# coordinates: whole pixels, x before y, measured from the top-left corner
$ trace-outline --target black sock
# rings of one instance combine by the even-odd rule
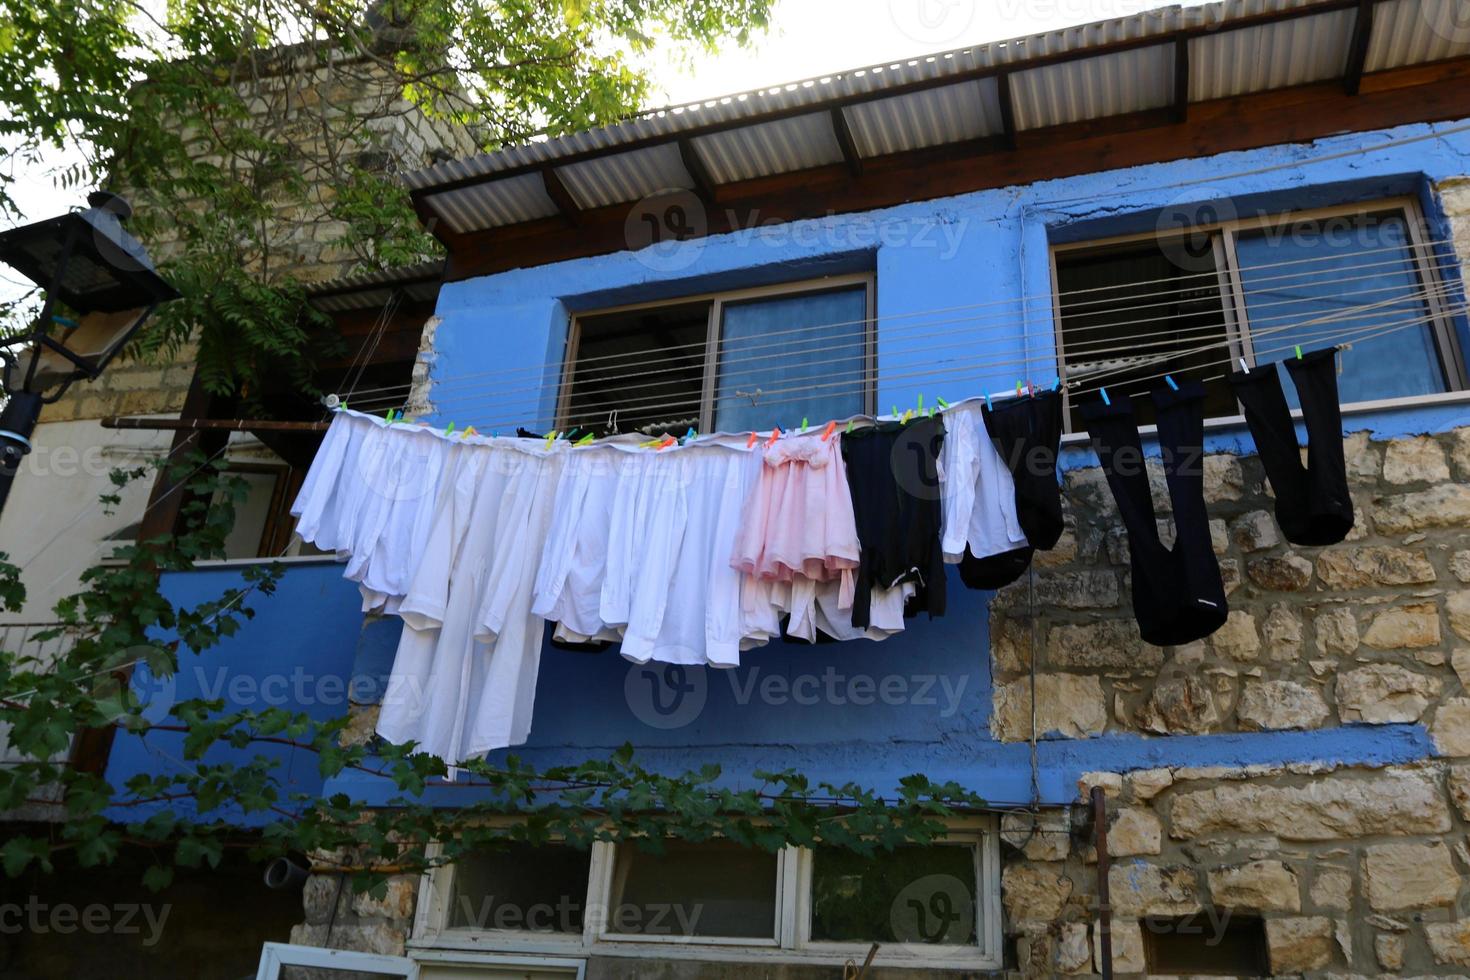
[[[1158,421],[1158,436],[1175,519],[1176,535],[1173,549],[1166,549],[1160,540],[1131,399],[1119,398],[1114,404],[1094,403],[1082,406],[1082,414],[1128,533],[1133,606],[1143,640],[1158,646],[1185,644],[1209,635],[1221,626],[1229,614],[1218,565],[1212,546],[1203,498],[1202,406],[1203,386],[1188,382],[1177,391],[1165,390],[1153,394]]]
[[[1298,393],[1308,437],[1308,465],[1303,469],[1297,437],[1275,365],[1262,365],[1253,371],[1232,373],[1228,379],[1243,410],[1276,500],[1276,518],[1287,541],[1301,545],[1328,545],[1342,541],[1354,525],[1354,511],[1347,484],[1335,366],[1335,348],[1326,348],[1284,362]]]
[[[1031,562],[1035,548],[1026,546],[978,559],[966,548],[959,565],[959,573],[962,581],[969,588],[979,590],[996,590],[1009,584],[1025,573]]]
[[[1056,463],[1062,428],[1062,400],[1059,392],[1047,391],[1028,397],[1018,398],[993,410],[988,405],[981,410],[986,429],[997,451],[1013,476],[1018,521],[1031,547],[1049,551],[1062,535],[1063,525],[1060,492],[1056,472]]]

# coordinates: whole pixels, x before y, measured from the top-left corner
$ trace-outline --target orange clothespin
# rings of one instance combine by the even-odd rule
[[[770,436],[766,444],[768,446],[772,445],[777,440],[781,434],[779,427],[773,425],[773,428]]]
[[[831,420],[826,426],[821,436],[821,440],[825,442],[829,440],[835,429],[837,424],[835,420]]]
[[[661,451],[664,449],[674,445],[677,443],[677,439],[671,435],[667,435],[661,443],[656,447],[657,451]]]
[[[747,449],[753,448],[758,438],[758,433],[752,431],[749,435],[747,443]]]

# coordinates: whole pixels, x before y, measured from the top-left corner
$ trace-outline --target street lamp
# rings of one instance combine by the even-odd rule
[[[31,449],[30,439],[43,405],[57,401],[75,380],[95,379],[160,304],[179,297],[179,293],[157,273],[143,245],[123,227],[132,210],[123,198],[103,190],[88,195],[89,207],[0,233],[0,259],[46,291],[41,313],[30,330],[0,340],[6,403],[0,414],[0,508],[4,503],[21,461]]]

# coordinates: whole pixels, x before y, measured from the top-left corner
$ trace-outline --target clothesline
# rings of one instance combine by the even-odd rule
[[[650,388],[676,379],[650,380],[703,368],[707,353],[666,356],[662,347],[657,352],[639,351],[614,355],[621,363],[607,368],[621,373],[594,372],[582,361],[576,361],[572,383],[596,383],[602,396],[630,388]],[[846,360],[868,357],[871,338],[865,335],[830,344],[831,337],[806,338],[792,343],[746,344],[733,353],[720,353],[714,358],[716,375],[738,369],[749,371],[756,363],[777,362],[812,354],[847,351]],[[1131,333],[1128,341],[1107,346],[1107,342],[1084,339],[1080,349],[1074,337],[1104,331],[1111,335],[1127,327],[1165,323],[1178,319],[1177,313],[1127,320],[1111,319],[1112,315],[1130,308],[1107,309],[1108,322],[1067,326],[1067,354],[1092,355],[1133,348],[1133,339],[1173,335],[1177,330]],[[1007,331],[998,335],[976,337],[972,326],[939,330],[928,329],[950,323],[969,323],[966,319],[884,328],[882,336],[887,344],[945,337],[965,338],[968,347],[1013,347],[1038,334]],[[534,394],[542,390],[549,369],[529,368],[514,370],[538,372],[530,384],[506,388],[503,380],[470,384],[434,380],[434,391],[441,397],[452,393],[458,401],[489,390],[509,401],[516,394]],[[1399,285],[1380,285],[1361,290],[1338,290],[1332,297],[1306,296],[1250,301],[1252,324],[1269,323],[1293,313],[1264,314],[1260,312],[1310,302],[1343,303],[1343,298],[1402,289]],[[1438,283],[1402,297],[1406,300],[1459,293],[1458,284]],[[1345,278],[1314,281],[1316,289],[1367,281],[1377,277]],[[377,392],[404,392],[412,387],[412,382],[363,391],[352,397],[360,397]],[[1277,296],[1277,290],[1243,290],[1246,299],[1259,295]],[[607,382],[639,378],[637,385],[609,388]],[[1145,306],[1175,308],[1177,299]],[[908,346],[894,356],[910,357],[917,349]],[[1055,335],[1048,329],[1046,336],[1049,342]],[[943,350],[933,346],[919,350]],[[770,354],[751,354],[766,349]]]
[[[903,313],[885,314],[878,318],[827,322],[762,333],[760,341],[843,327],[860,326],[880,320],[886,333],[950,323],[1012,322],[1026,313],[1000,307],[1028,306],[1033,300],[1045,305],[1037,313],[1051,322],[1053,305],[1067,296],[1105,292],[1110,296],[1066,304],[1068,315],[1086,314],[1085,306],[1117,303],[1116,294],[1130,290],[1130,299],[1158,296],[1175,297],[1188,288],[1184,283],[1193,279],[1208,280],[1195,288],[1217,290],[1226,270],[1209,271],[1119,284]],[[474,378],[504,379],[533,374],[541,377],[572,365],[574,358],[557,362],[435,378],[436,385],[451,385]],[[1333,272],[1404,267],[1403,245],[1354,252],[1353,259],[1385,252],[1395,253],[1381,262],[1347,264]],[[1239,267],[1236,272],[1243,274],[1277,268],[1342,259],[1332,255]],[[986,308],[993,310],[988,314],[904,326],[894,321]],[[703,340],[686,344],[667,345],[659,350],[668,357],[697,356],[702,361],[706,344]],[[1255,293],[1263,283],[1278,283],[1316,274],[1309,268],[1280,276],[1253,278],[1247,294]],[[628,357],[626,353],[575,358],[576,365],[587,365]],[[1445,256],[1425,267],[1430,271],[1450,271],[1456,266],[1452,256]],[[744,351],[757,348],[747,344],[722,338],[716,342],[717,350],[729,348]],[[1165,299],[1157,303],[1126,307],[1111,306],[1099,313],[1172,304],[1176,299]],[[1352,276],[1312,280],[1313,286],[1352,281]],[[1168,283],[1168,288],[1149,293],[1137,293],[1138,287]],[[363,390],[360,394],[376,393],[408,386],[398,385]],[[1049,328],[1010,336],[1051,335]],[[698,348],[698,354],[684,355],[667,353]],[[1426,248],[1446,244],[1447,240],[1426,243]]]
[[[1034,358],[999,360],[982,356],[951,360],[942,367],[921,371],[885,373],[883,383],[899,381],[918,382],[936,386],[973,381],[981,371],[991,376],[999,369],[1038,363],[1055,365],[1054,355],[1048,353]],[[762,393],[760,404],[764,408],[803,401],[814,391],[835,396],[873,390],[875,382],[864,373],[861,378],[844,378],[841,372],[827,372],[823,377],[838,379],[792,385]],[[1185,350],[1169,350],[1133,358],[1128,365],[1089,374],[1086,382],[1068,382],[1076,394],[1105,385],[1106,379],[1193,355],[1231,346],[1229,336]],[[1397,297],[1252,332],[1255,340],[1315,325],[1355,320],[1385,306],[1394,306],[1412,299],[1426,299],[1438,291],[1421,291],[1413,297]],[[698,410],[700,400],[654,400],[619,407],[619,418],[624,421],[655,415],[666,416],[684,407]],[[1280,351],[1289,351],[1298,343],[1317,343],[1359,337],[1382,324],[1381,320],[1369,326],[1343,330],[1327,329],[1302,333]],[[1440,315],[1455,315],[1464,311],[1461,305],[1439,314],[1429,314],[1393,324],[1401,329],[1433,321]],[[516,425],[516,419],[490,424],[489,429]],[[1257,349],[1257,359],[1276,350]],[[790,398],[772,397],[794,392],[800,393]],[[992,400],[1011,393],[991,393]],[[1132,344],[1120,349],[1134,351],[1138,345]],[[1215,363],[1230,363],[1230,357]]]

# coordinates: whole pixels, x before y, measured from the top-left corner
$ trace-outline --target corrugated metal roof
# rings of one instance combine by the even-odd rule
[[[337,278],[312,287],[307,294],[307,302],[316,309],[328,313],[371,308],[382,308],[395,292],[400,292],[413,302],[429,302],[435,298],[441,286],[445,265],[441,259],[414,265]]]
[[[406,175],[405,182],[454,231],[460,233],[554,216],[557,210],[539,171],[550,165],[581,209],[636,201],[657,191],[698,186],[685,168],[676,140],[684,140],[713,183],[722,184],[836,163],[844,159],[830,110],[840,110],[862,158],[992,136],[1004,130],[995,75],[1008,74],[1016,129],[1032,129],[1168,106],[1174,98],[1175,41],[1188,39],[1190,101],[1209,100],[1338,77],[1345,70],[1357,15],[1357,0],[1222,0],[1213,4],[1155,9],[1127,17],[887,64],[641,114],[618,124],[449,162]],[[1470,53],[1470,23],[1456,19],[1462,0],[1375,0],[1374,25],[1366,67],[1371,72]]]

